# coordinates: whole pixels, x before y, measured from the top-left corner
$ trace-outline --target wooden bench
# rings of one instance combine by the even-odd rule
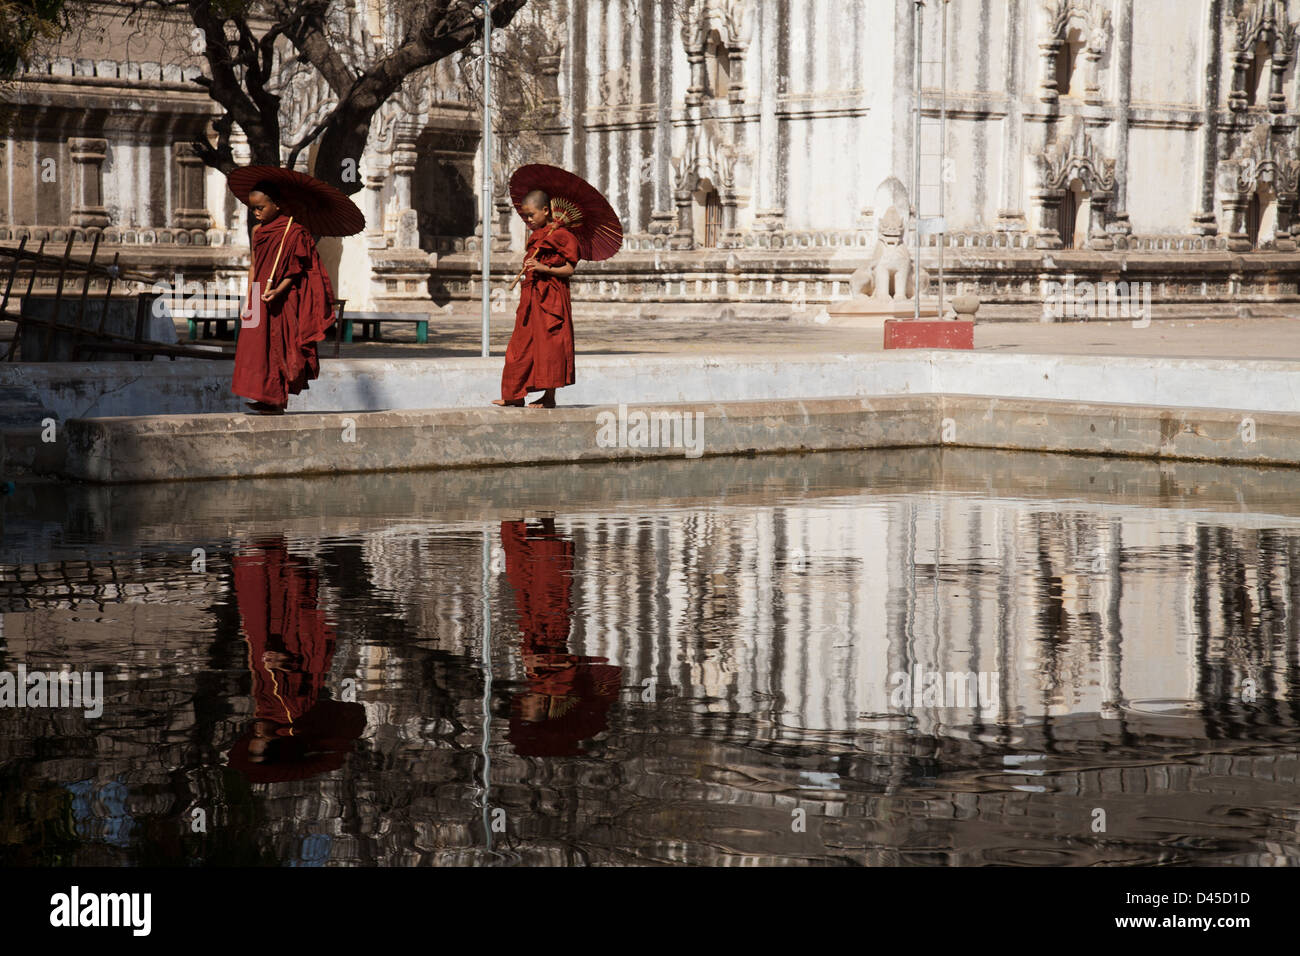
[[[218,300],[228,307],[214,311],[197,311],[189,315],[183,310],[173,316],[186,318],[189,338],[192,342],[198,338],[198,325],[202,323],[202,338],[211,338],[209,326],[215,324],[217,328],[216,335],[223,338],[226,333],[226,323],[233,323],[233,338],[237,342],[240,328],[242,323],[240,315],[245,301],[241,298]],[[330,326],[336,326],[346,300],[335,300],[331,304],[336,319]],[[336,355],[338,337],[336,329]],[[351,341],[349,329],[347,341]]]
[[[202,338],[212,338],[210,327],[215,324],[217,337],[225,337],[227,323],[234,323],[234,336],[237,341],[243,302],[243,298],[220,298],[215,300],[219,306],[217,310],[201,311],[190,311],[182,309],[173,314],[173,318],[186,318],[189,340],[194,341],[199,337],[198,325],[202,324]]]
[[[355,322],[362,324],[361,337],[381,341],[381,324],[386,322],[411,323],[416,325],[417,342],[421,344],[427,343],[429,317],[426,313],[354,311],[343,313],[343,341],[350,343],[354,340],[353,335]]]

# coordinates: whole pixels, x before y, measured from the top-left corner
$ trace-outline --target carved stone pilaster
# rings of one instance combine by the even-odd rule
[[[1055,36],[1040,41],[1038,45],[1040,59],[1039,64],[1039,98],[1042,102],[1055,103],[1059,101],[1059,94],[1057,90],[1056,69],[1057,58],[1064,42]]]
[[[1061,207],[1064,197],[1063,191],[1042,189],[1032,192],[1030,196],[1034,219],[1033,235],[1035,247],[1039,249],[1060,249],[1063,245],[1060,234],[1060,223]]]
[[[1239,194],[1221,199],[1222,216],[1229,250],[1241,252],[1248,251],[1252,248],[1246,225],[1246,215],[1249,199]]]
[[[1057,90],[1057,61],[1072,29],[1077,29],[1083,39],[1081,51],[1084,67],[1084,100],[1090,104],[1099,105],[1103,103],[1100,82],[1100,62],[1109,44],[1112,31],[1112,19],[1108,4],[1100,0],[1043,0],[1044,29],[1039,41],[1040,63],[1039,98],[1044,102],[1054,103],[1069,90]]]
[[[690,0],[681,15],[681,37],[688,60],[690,75],[689,85],[685,97],[685,102],[688,107],[699,107],[703,102],[706,83],[706,48],[708,33],[708,24],[703,3],[699,0]]]
[[[1234,111],[1244,110],[1248,104],[1248,96],[1245,87],[1247,73],[1254,57],[1246,51],[1238,50],[1232,54],[1233,80],[1228,103],[1230,109]]]
[[[1269,104],[1270,111],[1276,113],[1285,113],[1288,107],[1284,85],[1285,75],[1294,56],[1297,36],[1297,27],[1284,17],[1276,26],[1273,42],[1273,56],[1271,65],[1272,71]]]
[[[695,248],[692,202],[692,192],[688,190],[677,189],[674,194],[677,211],[677,228],[670,241],[669,246],[673,249],[687,250]]]
[[[71,226],[83,228],[105,228],[109,223],[109,216],[102,200],[102,163],[107,157],[107,140],[100,138],[73,137],[68,140],[69,153],[74,165],[74,199],[70,220]]]
[[[730,71],[730,86],[728,98],[732,104],[741,105],[745,102],[745,62],[753,26],[749,0],[728,0],[722,13],[723,25],[725,29]]]
[[[365,214],[367,222],[365,243],[370,248],[384,248],[387,244],[384,229],[384,217],[383,192],[388,173],[384,170],[376,170],[366,175],[365,192]]]
[[[419,247],[418,214],[413,208],[412,187],[418,157],[416,146],[420,130],[417,125],[409,123],[397,123],[391,165],[392,180],[394,188],[393,207],[395,233],[393,246],[400,249],[413,249]]]
[[[654,210],[651,215],[648,232],[653,235],[669,235],[675,232],[679,214],[670,210]]]
[[[1108,229],[1108,214],[1113,195],[1104,193],[1092,195],[1089,204],[1088,248],[1097,251],[1108,251],[1114,249],[1114,240]]]
[[[730,85],[728,93],[729,102],[737,106],[742,106],[745,101],[745,60],[747,49],[747,44],[733,44],[728,47],[728,51],[730,74]]]
[[[510,224],[514,208],[509,195],[509,182],[507,171],[503,166],[494,170],[493,187],[493,206],[495,214],[492,226],[492,251],[510,251]]]
[[[1235,27],[1232,55],[1233,78],[1228,107],[1235,111],[1245,110],[1249,102],[1249,92],[1246,88],[1246,79],[1258,53],[1258,47],[1263,43],[1270,51],[1270,69],[1268,106],[1271,112],[1284,113],[1287,109],[1284,79],[1295,52],[1297,29],[1290,21],[1285,0],[1247,0],[1237,16],[1231,18]]]
[[[551,115],[559,114],[562,105],[558,79],[562,63],[562,54],[557,51],[556,53],[539,57],[538,63],[540,72],[542,89],[541,106],[542,110]]]
[[[191,144],[183,143],[176,146],[175,157],[177,165],[176,194],[173,214],[172,225],[182,229],[208,229],[214,224],[206,204],[205,189],[206,167]]]

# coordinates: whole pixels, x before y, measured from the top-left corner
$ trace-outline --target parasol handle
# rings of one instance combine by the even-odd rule
[[[268,284],[269,288],[274,288],[274,281],[275,273],[279,263],[284,244],[287,238],[288,232],[293,222],[294,217],[291,215],[288,220],[268,277]]]
[[[560,216],[556,217],[548,228],[546,235],[548,236],[559,226],[564,224],[565,217],[562,213]],[[526,267],[522,267],[514,279],[510,286],[508,291],[512,292],[522,279],[526,271]]]

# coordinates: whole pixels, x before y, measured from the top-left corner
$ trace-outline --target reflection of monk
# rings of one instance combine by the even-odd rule
[[[256,719],[230,752],[230,764],[255,782],[304,778],[339,768],[365,725],[364,709],[358,704],[319,699],[336,645],[336,636],[318,607],[317,572],[305,559],[289,554],[282,538],[263,541],[233,558],[235,594],[247,646]]]
[[[538,526],[529,527],[522,521],[502,522],[501,533],[508,579],[514,591],[521,635],[521,651],[529,689],[512,698],[509,737],[517,753],[524,756],[571,756],[580,754],[579,743],[607,730],[607,713],[619,690],[621,669],[608,664],[605,658],[581,657],[566,652],[571,622],[571,587],[575,552],[573,540],[556,532],[553,519],[544,519]]]

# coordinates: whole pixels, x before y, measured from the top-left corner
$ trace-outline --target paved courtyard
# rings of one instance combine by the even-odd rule
[[[1029,323],[1022,322],[976,323],[975,349],[1034,353],[1099,354],[1300,360],[1300,318],[1227,318],[1220,320],[1155,320],[1147,328],[1135,328],[1130,321],[1109,322]],[[770,321],[701,323],[694,321],[641,323],[605,317],[584,318],[580,313],[574,318],[578,355],[668,354],[843,353],[881,351],[883,335],[880,329]],[[480,355],[480,319],[476,316],[456,315],[432,319],[426,346],[415,343],[414,326],[391,326],[381,342],[359,341],[341,346],[341,356],[354,358],[469,357]],[[503,355],[514,316],[493,316],[491,347],[493,355]],[[322,346],[323,358],[333,356],[332,343]]]

